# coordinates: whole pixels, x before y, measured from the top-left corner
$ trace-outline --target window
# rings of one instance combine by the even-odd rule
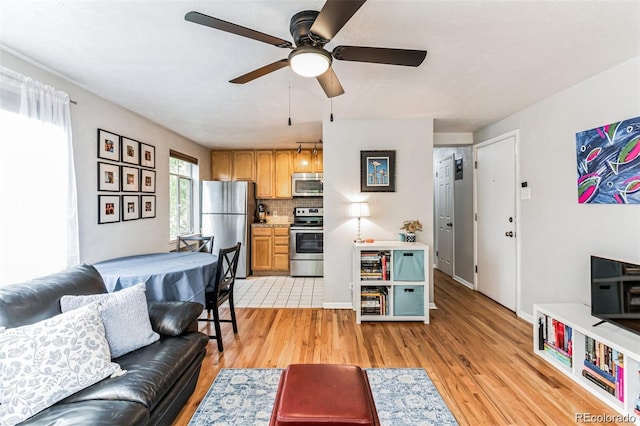
[[[195,215],[197,203],[198,185],[198,161],[196,159],[174,151],[170,151],[170,165],[169,169],[170,177],[169,181],[170,189],[170,237],[173,241],[178,235],[192,234],[196,232],[199,221]]]
[[[18,282],[59,271],[79,263],[75,177],[73,166],[69,104],[68,95],[6,68],[0,66],[0,139],[3,143],[0,158],[0,233],[3,243],[0,247],[0,285]]]

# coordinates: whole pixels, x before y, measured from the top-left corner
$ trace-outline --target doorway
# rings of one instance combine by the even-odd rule
[[[502,305],[515,312],[517,308],[518,293],[519,289],[517,267],[518,262],[517,225],[517,202],[516,193],[517,171],[517,130],[489,140],[474,146],[475,200],[475,230],[476,238],[475,259],[476,289]]]

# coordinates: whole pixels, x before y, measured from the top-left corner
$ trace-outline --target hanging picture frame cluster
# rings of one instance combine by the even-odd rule
[[[155,194],[155,181],[156,177],[155,164],[155,146],[125,137],[103,129],[98,129],[97,136],[98,160],[97,164],[98,214],[98,224],[110,223],[155,217]]]

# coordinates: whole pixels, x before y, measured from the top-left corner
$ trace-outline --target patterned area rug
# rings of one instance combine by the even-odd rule
[[[268,425],[282,369],[222,369],[211,386],[189,423],[190,426],[216,425],[220,426],[235,425]],[[391,426],[408,425],[458,425],[455,419],[426,373],[424,369],[366,368],[381,424]]]

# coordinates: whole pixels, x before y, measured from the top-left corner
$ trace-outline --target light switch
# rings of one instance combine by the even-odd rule
[[[531,197],[531,191],[529,187],[523,187],[525,188],[521,188],[521,199],[526,200],[530,199]]]

